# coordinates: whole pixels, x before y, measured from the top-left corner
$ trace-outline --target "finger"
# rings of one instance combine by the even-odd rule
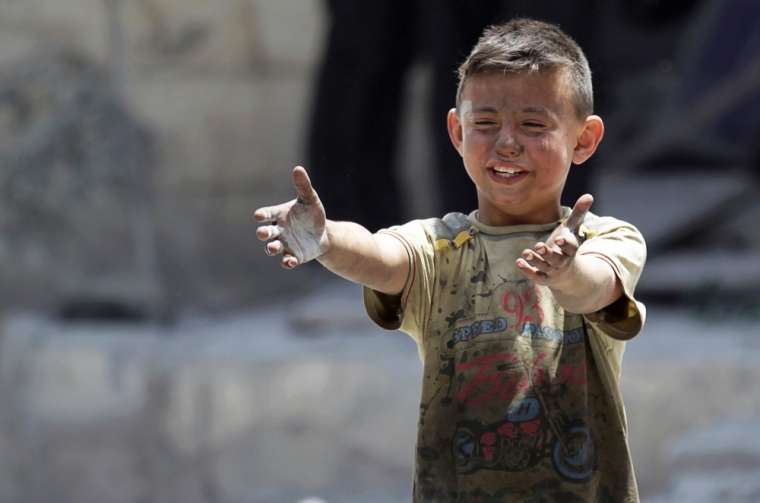
[[[281,241],[276,241],[269,242],[265,246],[265,251],[268,255],[273,256],[278,254],[283,251],[283,246]]]
[[[577,201],[565,223],[566,227],[572,232],[575,233],[577,229],[583,221],[591,206],[594,200],[590,194],[584,194]]]
[[[540,280],[544,275],[537,269],[529,264],[523,259],[519,258],[516,262],[517,267],[520,269],[523,274],[531,280],[534,281]]]
[[[254,217],[257,221],[262,223],[271,222],[276,220],[279,212],[277,206],[272,207],[266,207],[257,209],[254,213]]]
[[[555,246],[551,247],[544,243],[540,242],[534,247],[536,253],[546,262],[550,265],[553,266],[557,265],[562,259],[562,252],[560,248]]]
[[[282,266],[288,269],[292,269],[298,265],[298,261],[296,257],[293,256],[288,254],[284,254],[281,260],[281,262]]]
[[[293,182],[298,194],[298,202],[306,204],[315,204],[318,200],[316,192],[312,186],[308,175],[303,167],[297,166],[293,171]]]
[[[532,267],[544,273],[551,269],[551,265],[542,259],[540,255],[532,251],[528,251],[525,253],[523,253],[523,259]]]
[[[563,255],[570,257],[574,257],[577,253],[579,246],[577,239],[565,239],[564,237],[560,237],[554,242],[561,250]]]
[[[266,241],[271,239],[275,239],[281,235],[281,227],[277,225],[261,226],[256,230],[256,234],[259,239],[263,241]]]

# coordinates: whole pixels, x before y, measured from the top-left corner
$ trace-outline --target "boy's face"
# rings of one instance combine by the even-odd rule
[[[563,72],[504,73],[490,72],[470,77],[463,89],[460,109],[449,112],[448,125],[452,141],[463,159],[466,170],[477,187],[479,206],[479,220],[484,224],[496,226],[552,222],[560,218],[560,198],[571,163],[582,163],[592,155],[603,135],[603,125],[600,118],[593,116],[581,120],[576,114]]]

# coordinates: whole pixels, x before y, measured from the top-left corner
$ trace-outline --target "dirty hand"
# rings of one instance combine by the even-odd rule
[[[281,260],[283,267],[292,268],[316,258],[323,254],[326,250],[327,239],[325,210],[314,189],[304,168],[299,166],[293,170],[293,181],[298,197],[290,202],[256,210],[253,217],[258,221],[272,224],[259,227],[256,232],[257,238],[267,242],[265,250],[268,255],[283,253]]]
[[[537,284],[551,287],[571,278],[570,272],[573,260],[579,248],[578,230],[593,202],[593,197],[588,193],[579,198],[566,221],[557,227],[545,243],[541,242],[537,243],[532,250],[528,248],[522,252],[522,257],[517,259],[516,263],[518,267],[526,276]]]

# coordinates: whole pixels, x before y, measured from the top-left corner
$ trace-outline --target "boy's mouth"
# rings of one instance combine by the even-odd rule
[[[519,169],[494,166],[491,168],[496,176],[504,178],[509,178],[517,176],[525,172]]]
[[[491,179],[496,183],[508,185],[513,185],[518,183],[528,176],[529,172],[518,167],[490,166],[487,170]]]

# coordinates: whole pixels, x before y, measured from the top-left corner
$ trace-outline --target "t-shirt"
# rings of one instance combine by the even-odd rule
[[[646,244],[636,228],[620,220],[588,214],[580,231],[582,241],[578,253],[594,254],[613,268],[623,287],[624,296],[605,310],[583,316],[565,311],[555,300],[550,290],[527,279],[514,263],[523,250],[547,239],[558,224],[491,227],[478,223],[476,212],[468,216],[454,212],[441,219],[419,220],[383,231],[398,237],[410,254],[411,270],[401,297],[391,297],[365,288],[365,304],[372,319],[385,328],[399,328],[415,339],[424,366],[415,463],[414,502],[588,502],[609,503],[638,502],[638,495],[628,447],[625,413],[618,387],[624,343],[640,331],[645,319],[645,307],[634,299],[633,292],[645,262]],[[571,210],[563,208],[565,218]]]

